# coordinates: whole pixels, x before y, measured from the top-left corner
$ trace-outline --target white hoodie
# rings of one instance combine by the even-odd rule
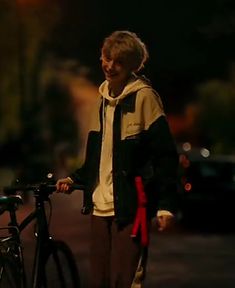
[[[113,122],[115,109],[119,101],[128,95],[134,92],[138,92],[138,97],[136,97],[136,106],[134,112],[123,114],[121,120],[121,135],[122,139],[139,133],[143,130],[145,130],[159,117],[164,114],[161,100],[157,93],[153,90],[149,84],[141,79],[142,78],[133,77],[126,86],[120,95],[114,98],[109,93],[108,81],[104,81],[100,86],[99,91],[102,97],[103,107],[103,132],[101,152],[99,175],[99,182],[93,194],[93,199],[94,207],[93,214],[97,216],[114,216],[114,210],[113,187],[112,168],[113,146]],[[105,99],[108,99],[108,104],[104,107]]]

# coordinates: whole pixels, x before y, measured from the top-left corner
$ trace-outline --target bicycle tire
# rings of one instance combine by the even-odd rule
[[[46,259],[46,262],[44,268],[43,282],[41,287],[46,288],[51,288],[55,287],[58,288],[81,288],[80,279],[78,268],[73,254],[70,248],[65,242],[56,240],[52,240],[51,247],[50,251]]]
[[[23,285],[21,276],[20,269],[12,257],[0,255],[0,288],[23,288]]]

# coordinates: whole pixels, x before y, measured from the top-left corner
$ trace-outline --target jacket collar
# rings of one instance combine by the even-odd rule
[[[134,92],[130,94],[129,95],[122,99],[121,98],[118,105],[120,105],[122,109],[123,112],[134,112],[136,99],[136,92]],[[109,102],[106,98],[105,100],[105,104],[106,106]]]

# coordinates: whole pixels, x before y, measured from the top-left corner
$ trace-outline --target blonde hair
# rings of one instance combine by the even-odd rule
[[[124,30],[122,31],[115,31],[109,36],[104,39],[103,45],[101,51],[103,57],[110,59],[116,59],[123,60],[124,62],[129,64],[131,69],[135,72],[137,72],[143,68],[145,63],[149,59],[149,54],[145,44],[142,41],[135,33],[128,31]]]

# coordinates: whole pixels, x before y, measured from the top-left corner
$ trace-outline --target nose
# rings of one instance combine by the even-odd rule
[[[113,68],[114,61],[112,60],[111,60],[107,62],[107,69],[110,70]]]

